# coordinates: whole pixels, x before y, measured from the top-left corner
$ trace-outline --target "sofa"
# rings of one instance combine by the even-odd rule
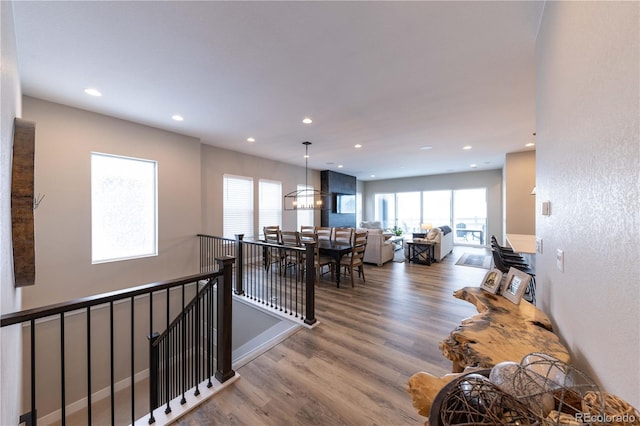
[[[367,245],[365,249],[363,262],[368,263],[372,263],[381,266],[385,263],[393,259],[396,245],[387,239],[387,237],[383,233],[382,229],[362,228],[358,228],[357,232],[368,231]]]
[[[450,253],[452,252],[453,246],[453,234],[449,226],[439,226],[441,227],[432,228],[427,234],[414,234],[413,242],[414,241],[418,242],[423,241],[435,242],[434,251],[435,259],[439,262]],[[405,257],[409,257],[408,252],[408,247],[405,245]],[[419,238],[423,235],[424,235],[424,238]],[[420,235],[420,237],[416,237],[416,235]]]

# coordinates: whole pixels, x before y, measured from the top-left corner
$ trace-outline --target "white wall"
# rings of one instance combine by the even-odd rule
[[[639,178],[640,150],[639,72],[640,2],[547,2],[537,44],[537,202],[551,200],[551,216],[536,215],[538,236],[543,238],[544,253],[537,258],[538,304],[550,314],[576,365],[597,379],[604,389],[626,400],[636,407],[640,407],[640,184]],[[564,273],[556,269],[556,249],[564,250]]]
[[[203,144],[201,148],[202,176],[202,215],[203,233],[213,235],[223,235],[223,174],[230,174],[254,178],[254,212],[259,208],[258,187],[259,178],[282,182],[282,196],[297,189],[296,184],[305,184],[305,168],[279,162]],[[296,211],[283,211],[282,224],[282,229],[289,230],[298,229]],[[320,175],[318,171],[308,170],[308,183],[320,190]],[[255,237],[258,237],[258,215],[254,213],[254,227]],[[320,226],[320,211],[314,213],[315,226]],[[301,150],[301,163],[304,164],[303,154]]]
[[[422,176],[364,182],[363,202],[364,206],[363,220],[373,220],[374,214],[374,202],[373,197],[375,193],[403,192],[460,189],[487,188],[487,196],[488,222],[487,235],[502,235],[503,226],[502,213],[502,170],[489,170],[484,171]],[[436,227],[440,224],[432,224]]]
[[[198,273],[198,247],[196,235],[201,231],[200,220],[201,199],[200,174],[200,143],[197,139],[74,108],[33,98],[25,97],[23,101],[24,118],[36,122],[35,175],[35,193],[45,194],[44,199],[35,213],[36,265],[36,285],[23,290],[23,304],[25,309],[148,283]],[[91,265],[91,234],[90,153],[93,151],[154,160],[158,160],[158,256]]]
[[[12,2],[2,1],[0,5],[0,26],[1,54],[0,65],[1,73],[0,92],[1,96],[0,173],[0,315],[20,310],[21,306],[21,291],[14,288],[14,281],[11,233],[11,172],[14,117],[21,117],[21,94],[17,64],[16,42],[14,28]],[[0,425],[17,424],[20,414],[21,376],[21,333],[20,326],[4,327],[0,332],[0,366],[12,366],[12,368],[0,368]]]

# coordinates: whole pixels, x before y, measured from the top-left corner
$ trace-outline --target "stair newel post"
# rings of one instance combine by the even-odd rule
[[[236,259],[237,261],[235,286],[234,293],[238,295],[244,295],[243,284],[243,247],[242,241],[245,234],[235,234],[236,240]]]
[[[310,325],[316,323],[315,312],[315,282],[316,278],[315,259],[315,246],[318,242],[309,242],[305,244],[306,251],[305,255],[306,259],[305,269],[306,273],[305,280],[305,317],[304,322]]]
[[[232,369],[232,270],[234,261],[233,257],[216,258],[219,266],[223,271],[222,282],[218,278],[217,293],[217,304],[216,311],[217,319],[216,336],[217,340],[216,353],[217,363],[215,377],[222,384],[236,374]],[[242,269],[238,267],[235,269]]]
[[[149,420],[149,425],[155,422],[153,415],[153,411],[159,406],[158,401],[158,385],[159,363],[159,346],[154,344],[157,340],[160,334],[155,332],[147,336],[150,344],[149,383],[149,394],[150,410],[151,416]]]

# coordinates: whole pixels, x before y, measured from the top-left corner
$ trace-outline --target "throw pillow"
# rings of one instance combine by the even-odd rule
[[[429,240],[433,240],[437,238],[439,232],[438,228],[434,228],[430,230],[426,238]]]

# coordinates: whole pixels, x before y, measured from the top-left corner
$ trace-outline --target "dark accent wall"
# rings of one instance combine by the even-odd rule
[[[356,177],[332,171],[325,170],[321,172],[321,190],[326,193],[331,194],[331,204],[329,209],[321,210],[321,226],[328,227],[356,227],[356,213],[339,214],[335,212],[335,194],[345,194],[356,195]]]

